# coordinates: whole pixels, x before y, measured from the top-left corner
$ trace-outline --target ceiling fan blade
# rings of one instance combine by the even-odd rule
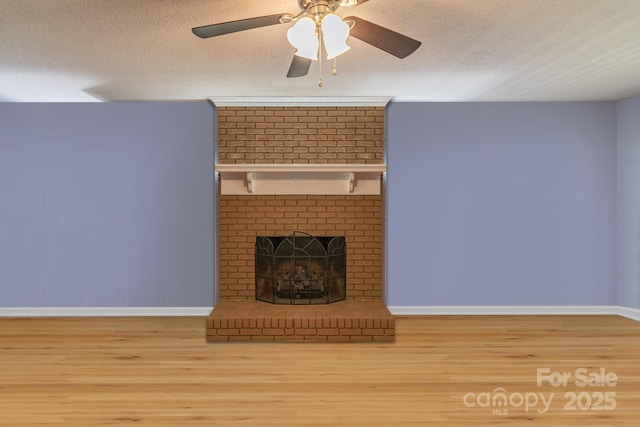
[[[270,15],[251,18],[215,24],[193,28],[192,31],[195,35],[201,38],[208,38],[227,34],[252,29],[267,26],[279,24],[281,23],[280,19],[284,16],[287,17],[292,15],[288,14],[273,14],[275,15]]]
[[[343,19],[345,21],[353,21],[354,24],[350,31],[350,35],[401,59],[406,57],[415,51],[421,44],[421,42],[386,28],[357,17],[351,16]]]
[[[293,59],[290,66],[287,76],[288,78],[292,78],[299,77],[307,75],[311,65],[312,61],[311,59],[300,57],[294,55]]]

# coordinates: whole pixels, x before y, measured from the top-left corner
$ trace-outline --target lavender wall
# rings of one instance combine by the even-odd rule
[[[393,103],[388,107],[387,266],[387,304],[391,306],[486,305],[616,305],[616,107],[614,103]]]
[[[548,103],[498,104],[392,103],[388,110],[387,277],[388,305],[623,305],[640,307],[640,276],[636,257],[640,252],[640,200],[627,198],[636,232],[618,249],[630,257],[617,267],[627,274],[616,290],[616,129],[620,136],[621,160],[628,160],[617,178],[628,195],[633,193],[634,171],[640,169],[638,146],[640,103],[637,98],[619,104],[607,103]],[[213,304],[213,172],[214,108],[208,103],[94,103],[90,104],[0,104],[0,307],[43,306],[204,306]]]
[[[618,305],[640,309],[640,163],[640,96],[618,103],[618,234]]]
[[[213,174],[214,110],[208,102],[190,103],[0,104],[0,307],[131,306],[209,306],[213,304]]]

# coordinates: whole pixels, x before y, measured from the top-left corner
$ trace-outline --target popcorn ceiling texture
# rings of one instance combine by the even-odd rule
[[[383,196],[310,196],[226,196],[218,195],[219,279],[219,296],[220,300],[255,299],[254,272],[254,240],[259,235],[286,236],[297,230],[320,236],[344,235],[347,243],[347,299],[382,300],[382,288],[384,216]],[[256,163],[384,163],[384,107],[224,107],[218,109],[218,162],[230,164]]]
[[[436,0],[370,1],[354,9],[340,8],[339,15],[352,14],[421,41],[424,45],[403,61],[358,40],[349,40],[350,51],[338,59],[338,77],[331,76],[331,61],[326,61],[323,73],[313,64],[307,77],[285,79],[293,52],[285,34],[292,25],[275,25],[205,40],[198,39],[189,31],[192,27],[278,13],[298,13],[298,1],[240,1],[236,0],[194,1],[159,1],[1,0],[0,5],[0,100],[10,102],[184,101],[210,95],[218,97],[297,97],[307,95],[354,97],[390,97],[396,102],[610,101],[640,95],[638,45],[640,38],[640,0]],[[326,85],[320,90],[315,83],[322,74]]]

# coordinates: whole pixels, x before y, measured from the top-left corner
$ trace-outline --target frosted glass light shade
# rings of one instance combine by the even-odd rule
[[[332,59],[348,51],[350,48],[346,43],[346,41],[349,36],[349,25],[343,21],[337,14],[327,14],[323,19],[321,24],[324,46],[327,53],[327,59]]]
[[[319,44],[318,38],[316,35],[316,26],[314,21],[308,17],[304,17],[296,22],[296,24],[287,31],[287,38],[291,45],[297,49],[295,55],[312,60],[318,60],[317,56]]]

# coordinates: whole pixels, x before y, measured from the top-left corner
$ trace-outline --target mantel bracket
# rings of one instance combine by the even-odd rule
[[[247,186],[247,190],[249,194],[253,193],[253,174],[252,172],[248,172],[246,175]]]

